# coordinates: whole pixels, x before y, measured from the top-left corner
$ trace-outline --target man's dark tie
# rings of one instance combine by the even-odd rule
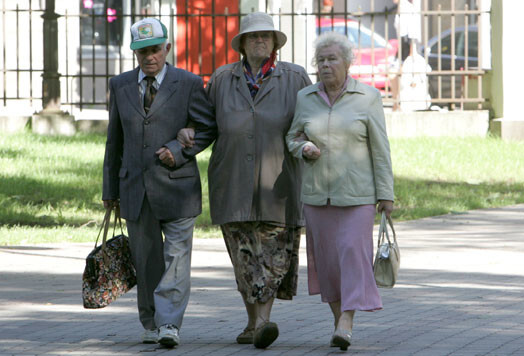
[[[154,80],[155,82],[155,77],[146,76],[144,79],[147,81],[147,84],[144,95],[144,109],[147,114],[154,100],[157,90],[153,85]]]

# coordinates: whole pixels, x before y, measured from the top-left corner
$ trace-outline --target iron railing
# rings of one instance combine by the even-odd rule
[[[218,66],[240,59],[239,55],[231,49],[229,43],[238,30],[240,19],[244,15],[238,6],[221,6],[214,0],[206,2],[209,8],[196,8],[187,0],[182,8],[179,4],[177,12],[171,2],[157,0],[154,8],[141,9],[135,0],[97,0],[89,2],[81,1],[67,1],[58,9],[58,51],[56,55],[60,76],[62,107],[71,112],[89,109],[106,109],[108,81],[111,77],[136,66],[136,62],[128,46],[129,40],[127,35],[130,24],[144,16],[159,17],[169,28],[169,35],[174,45],[168,59],[171,63],[200,75],[206,80]],[[266,0],[266,11],[274,17],[275,25],[288,35],[288,43],[280,52],[280,59],[303,65],[315,82],[315,69],[311,64],[313,53],[312,42],[319,33],[327,29],[339,30],[347,35],[357,27],[357,37],[355,41],[356,62],[351,68],[354,75],[382,90],[385,104],[392,105],[399,98],[391,93],[391,79],[400,74],[398,40],[393,24],[397,11],[394,7],[380,6],[390,2],[383,0],[361,1],[368,7],[349,5],[347,1],[335,2],[335,6],[327,11],[320,0],[311,0],[311,8],[297,9],[294,0],[290,0],[286,8],[274,9]],[[482,58],[483,26],[490,26],[482,20],[488,12],[470,1],[451,0],[451,7],[443,8],[439,0],[423,0],[421,11],[422,40],[419,47],[425,62],[432,65],[431,71],[411,73],[425,75],[429,83],[432,104],[446,106],[453,109],[469,107],[480,108],[486,100],[482,93],[483,64],[487,58]],[[44,73],[42,54],[43,9],[36,6],[34,0],[16,1],[16,7],[7,7],[13,3],[3,0],[1,14],[2,41],[0,93],[0,109],[15,106],[36,111],[42,106],[42,77]],[[443,43],[449,40],[449,47],[444,51]],[[365,45],[365,40],[372,41],[368,49]],[[457,42],[461,40],[464,45],[458,49]],[[84,7],[88,2],[99,6]],[[386,43],[385,48],[379,48],[381,43]]]

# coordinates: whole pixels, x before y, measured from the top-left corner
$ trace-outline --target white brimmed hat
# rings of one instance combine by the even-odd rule
[[[164,43],[167,39],[167,29],[158,19],[154,18],[145,18],[131,25],[131,42],[130,49],[135,50],[142,48],[156,45]]]
[[[232,48],[236,51],[240,53],[241,38],[243,34],[252,32],[265,31],[272,31],[276,34],[277,40],[276,44],[275,49],[279,49],[284,46],[287,40],[286,35],[282,32],[275,29],[272,18],[268,14],[261,12],[253,12],[244,17],[241,22],[240,27],[240,32],[232,39],[231,44]]]

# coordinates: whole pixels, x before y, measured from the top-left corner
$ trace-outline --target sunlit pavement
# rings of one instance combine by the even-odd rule
[[[305,244],[303,239],[298,296],[292,301],[276,301],[271,319],[279,325],[280,337],[267,350],[259,350],[250,345],[237,345],[235,339],[245,326],[246,318],[241,299],[237,291],[231,266],[222,239],[195,239],[193,252],[192,293],[181,331],[181,345],[173,349],[139,343],[142,329],[136,314],[136,288],[103,310],[83,310],[81,298],[81,278],[85,259],[93,244],[76,244],[0,247],[0,355],[133,355],[145,354],[202,355],[316,355],[339,354],[382,355],[524,355],[524,204],[500,209],[480,210],[395,224],[401,251],[401,269],[399,283],[392,290],[380,289],[385,310],[371,313],[357,311],[353,333],[353,342],[347,352],[328,347],[334,324],[328,306],[320,302],[320,297],[307,295]]]

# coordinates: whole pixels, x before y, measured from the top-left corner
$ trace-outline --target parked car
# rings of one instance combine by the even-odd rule
[[[474,69],[478,68],[478,29],[476,25],[466,27],[459,27],[455,28],[454,36],[455,44],[455,61],[454,70],[466,69],[466,62],[468,69]],[[440,56],[441,65],[440,70],[445,71],[452,70],[452,55],[451,51],[452,47],[452,31],[449,29],[440,33],[440,54],[439,51],[439,36],[432,37],[428,42],[425,51],[423,48],[423,53],[427,53],[428,58],[428,62],[434,72],[439,70],[438,61]],[[452,82],[452,75],[441,75],[441,98],[452,98],[451,88]],[[438,75],[429,75],[429,90],[432,98],[438,98]],[[460,98],[462,93],[464,83],[462,75],[455,75],[455,98]],[[468,53],[465,53],[466,45],[466,33],[468,46],[467,47]]]
[[[353,63],[350,67],[350,73],[352,77],[379,89],[384,89],[388,80],[386,73],[396,62],[397,58],[398,43],[398,39],[391,39],[387,41],[382,36],[375,32],[375,33],[355,20],[339,18],[323,18],[317,21],[317,33],[332,31],[347,35],[349,40],[354,46],[354,52],[355,58]]]

